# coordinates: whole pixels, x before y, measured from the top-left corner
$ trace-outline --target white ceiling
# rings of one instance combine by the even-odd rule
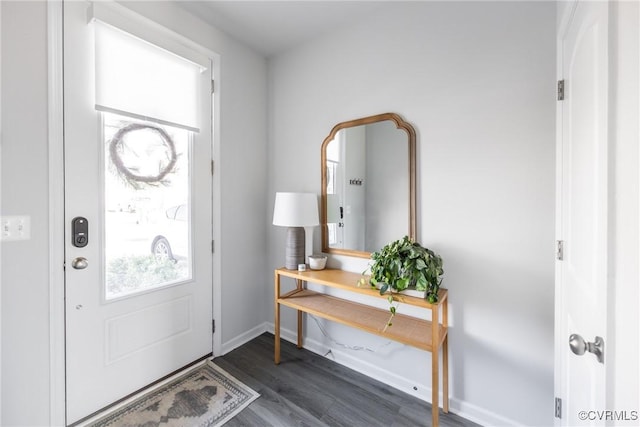
[[[391,5],[395,1],[391,0],[364,1],[340,0],[319,1],[315,0],[290,0],[286,1],[264,0],[198,0],[194,1],[186,0],[176,2],[188,11],[268,57],[309,40],[325,32],[347,24],[361,16]]]

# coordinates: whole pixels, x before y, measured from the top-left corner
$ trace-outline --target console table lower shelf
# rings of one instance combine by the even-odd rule
[[[283,305],[297,310],[297,347],[302,349],[302,314],[307,313],[409,345],[432,353],[432,426],[437,427],[438,423],[439,379],[440,373],[438,352],[442,348],[443,404],[443,412],[447,413],[449,408],[448,387],[448,344],[447,321],[447,290],[440,289],[438,303],[430,304],[422,299],[411,297],[400,297],[402,302],[431,309],[434,322],[423,319],[400,314],[396,314],[392,320],[393,326],[384,329],[390,315],[389,311],[306,289],[303,283],[308,282],[374,296],[381,297],[377,291],[355,286],[360,275],[339,270],[326,270],[306,272],[299,272],[294,270],[278,269],[275,273],[275,351],[274,360],[276,364],[280,364],[280,306]],[[296,289],[281,295],[280,289],[281,276],[293,278],[296,282]],[[442,308],[442,323],[439,322],[439,308]]]

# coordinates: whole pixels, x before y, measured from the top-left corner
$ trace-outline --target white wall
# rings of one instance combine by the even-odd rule
[[[2,425],[49,425],[49,353],[48,244],[48,204],[47,103],[47,11],[45,2],[32,2],[20,3],[2,1],[0,5],[2,9],[2,73],[1,113],[2,117],[1,165],[0,176],[1,188],[0,215],[31,215],[31,241],[1,242],[1,297],[2,387]]]
[[[317,41],[269,60],[270,147],[269,201],[272,208],[274,191],[283,189],[320,192],[320,145],[334,125],[342,121],[385,112],[397,112],[416,127],[418,148],[418,240],[442,255],[445,262],[444,286],[449,289],[451,314],[450,346],[452,410],[489,425],[519,424],[552,425],[553,369],[555,69],[555,3],[496,2],[415,2],[399,4],[393,11],[367,17],[350,28],[332,32]],[[344,344],[367,346],[378,353],[349,351],[332,343],[321,335],[313,321],[307,323],[308,346],[323,354],[331,347],[331,357],[427,399],[430,385],[429,354],[327,322],[330,337]],[[273,226],[270,230],[270,268],[282,265],[284,234]],[[329,264],[361,272],[365,261],[332,256]],[[294,314],[284,309],[282,326],[294,331]],[[319,230],[315,231],[315,250],[319,249]]]
[[[25,214],[31,216],[32,238],[25,242],[2,243],[1,266],[1,341],[1,425],[19,426],[52,425],[49,413],[49,361],[48,192],[47,93],[47,2],[13,2],[1,1],[2,79],[1,214]],[[131,2],[128,7],[220,54],[219,91],[219,144],[216,148],[217,170],[221,194],[215,194],[220,214],[215,220],[219,231],[221,222],[226,225],[216,237],[218,279],[224,300],[221,316],[222,347],[241,334],[263,324],[268,312],[265,302],[271,293],[264,254],[267,246],[265,229],[266,183],[266,62],[262,57],[168,2]]]

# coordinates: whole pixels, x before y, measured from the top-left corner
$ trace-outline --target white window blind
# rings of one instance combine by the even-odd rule
[[[96,35],[96,109],[177,126],[199,132],[198,110],[201,81],[201,66],[170,52],[102,22],[94,20]]]

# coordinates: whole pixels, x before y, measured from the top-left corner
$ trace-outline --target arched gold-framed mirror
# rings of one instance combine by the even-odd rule
[[[416,134],[414,128],[395,113],[385,113],[336,124],[323,142],[321,150],[322,189],[321,206],[322,252],[366,258],[389,242],[408,235],[412,240],[416,240]]]

